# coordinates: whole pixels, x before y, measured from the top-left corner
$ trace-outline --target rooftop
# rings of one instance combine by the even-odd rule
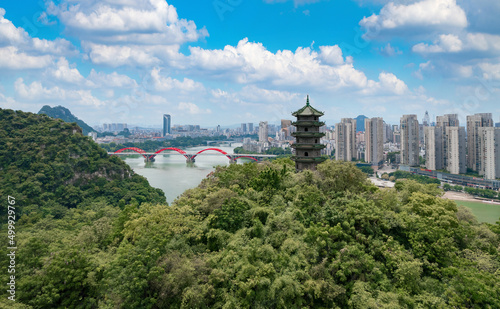
[[[299,116],[322,116],[325,114],[324,113],[317,110],[311,106],[310,107],[309,100],[309,95],[307,95],[307,98],[306,105],[297,111],[291,114],[296,117]]]

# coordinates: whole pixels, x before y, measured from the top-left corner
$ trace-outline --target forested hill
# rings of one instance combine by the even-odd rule
[[[139,175],[134,175],[133,171],[119,157],[111,157],[88,137],[81,135],[81,128],[74,123],[69,123],[43,115],[0,109],[0,194],[3,198],[7,195],[15,196],[23,204],[22,213],[24,220],[38,220],[48,214],[57,218],[62,217],[68,208],[73,208],[99,200],[122,207],[133,199],[139,202],[165,202],[163,191],[150,187],[146,179]],[[1,203],[1,215],[5,214],[7,203]]]
[[[297,173],[291,159],[280,159],[260,164],[250,163],[218,167],[196,188],[187,191],[170,206],[160,201],[165,198],[128,169],[119,158],[110,158],[87,138],[79,134],[76,125],[52,120],[45,116],[0,110],[0,172],[2,208],[7,204],[6,194],[16,197],[16,210],[21,216],[15,224],[16,256],[16,302],[9,301],[7,288],[0,289],[0,307],[15,308],[411,308],[500,308],[500,222],[494,225],[479,224],[466,208],[458,208],[454,202],[440,198],[442,191],[434,184],[420,184],[412,180],[398,181],[393,189],[380,190],[367,181],[366,176],[351,163],[326,160],[317,170]],[[0,254],[0,265],[10,265],[8,254]],[[9,283],[7,270],[0,273],[0,282]],[[4,223],[0,235],[9,235]]]
[[[45,114],[52,118],[56,119],[60,119],[66,122],[73,122],[77,123],[77,125],[81,127],[83,131],[83,135],[87,136],[88,132],[95,132],[95,130],[84,122],[72,114],[69,109],[62,106],[51,107],[45,104],[37,114]]]

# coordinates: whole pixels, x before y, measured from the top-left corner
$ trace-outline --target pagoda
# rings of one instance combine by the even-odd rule
[[[310,106],[309,100],[309,96],[307,96],[306,105],[297,111],[291,114],[297,118],[297,120],[291,124],[297,128],[296,132],[292,133],[292,136],[296,138],[296,142],[292,146],[295,150],[295,156],[292,157],[296,164],[296,170],[299,171],[306,169],[315,170],[317,164],[326,160],[326,158],[321,156],[321,150],[327,146],[321,144],[320,139],[326,134],[321,132],[320,131],[320,127],[325,126],[324,122],[319,121],[319,118],[325,114]]]

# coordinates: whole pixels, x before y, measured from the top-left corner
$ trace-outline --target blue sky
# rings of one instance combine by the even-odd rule
[[[336,1],[318,0],[217,0],[213,1],[165,0],[70,0],[0,3],[0,107],[36,112],[44,105],[63,105],[91,125],[114,122],[160,127],[162,113],[171,113],[173,124],[200,124],[205,127],[263,121],[278,123],[280,119],[291,119],[290,113],[304,105],[306,94],[310,95],[312,105],[325,112],[325,119],[329,125],[343,118],[363,114],[370,117],[384,117],[387,123],[397,124],[402,114],[417,114],[420,120],[427,109],[432,117],[448,113],[459,113],[463,125],[466,115],[482,112],[492,112],[496,122],[500,121],[500,2],[493,0],[405,0],[395,1],[373,0]]]

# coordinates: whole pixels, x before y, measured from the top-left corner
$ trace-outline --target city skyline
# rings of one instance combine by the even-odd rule
[[[498,57],[500,37],[500,4],[493,1],[447,0],[393,1],[358,0],[346,2],[296,0],[292,1],[207,1],[202,3],[176,0],[166,2],[161,0],[80,2],[66,0],[41,2],[30,0],[22,3],[11,2],[0,5],[0,107],[36,112],[44,105],[63,105],[91,125],[114,122],[147,125],[159,114],[170,113],[177,123],[195,122],[205,126],[228,125],[265,120],[272,124],[286,118],[310,96],[312,105],[325,113],[325,123],[333,123],[344,119],[366,114],[369,118],[383,116],[387,123],[398,123],[401,114],[417,114],[420,120],[427,110],[430,116],[456,113],[464,124],[468,114],[492,113],[494,122],[499,122],[500,80],[500,61]]]

